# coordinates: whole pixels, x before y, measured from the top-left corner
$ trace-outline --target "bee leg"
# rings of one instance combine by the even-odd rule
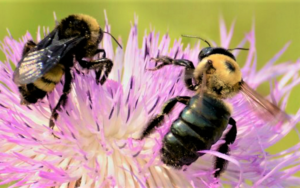
[[[225,143],[221,145],[220,146],[217,151],[224,154],[228,155],[230,148],[229,149],[229,144],[235,143],[234,142],[236,138],[237,132],[236,121],[232,118],[229,119],[229,124],[232,125],[232,126],[228,132],[225,136],[224,141],[225,139]],[[228,161],[222,158],[217,157],[215,163],[215,169],[219,169],[215,172],[214,176],[216,177],[219,177],[220,175],[225,169],[228,163]]]
[[[157,115],[149,122],[148,123],[145,129],[142,133],[141,137],[138,139],[142,140],[143,139],[153,132],[155,127],[158,127],[162,125],[164,119],[164,115],[166,115],[170,113],[173,109],[177,102],[179,102],[183,104],[187,105],[190,100],[190,97],[188,96],[177,96],[177,97],[170,99],[165,103],[162,109],[162,113],[158,115]]]
[[[63,93],[60,97],[58,102],[54,108],[53,108],[50,119],[49,126],[49,127],[53,129],[55,124],[54,123],[55,120],[57,120],[59,114],[56,112],[61,110],[61,106],[65,106],[67,101],[67,97],[71,90],[71,84],[73,79],[72,74],[70,69],[66,69],[65,72],[65,81],[63,89]]]
[[[78,60],[79,63],[82,68],[90,69],[94,69],[96,74],[96,81],[98,85],[99,83],[102,85],[103,85],[112,69],[113,65],[113,63],[110,59],[104,58],[100,58],[100,59],[89,61],[82,60]],[[101,79],[100,81],[100,79],[101,73],[104,67],[105,69],[105,70]]]
[[[36,42],[35,44],[32,40],[29,40],[29,42],[28,40],[24,46],[22,54],[22,57],[26,54],[33,48],[36,46]]]
[[[106,51],[103,49],[97,49],[96,53],[94,54],[97,54],[101,52],[103,53],[102,58],[106,58]]]
[[[160,69],[166,65],[170,65],[172,64],[177,66],[181,66],[185,67],[185,72],[184,79],[186,87],[190,90],[195,91],[197,86],[198,85],[193,85],[192,76],[191,76],[193,73],[195,69],[195,68],[192,62],[188,60],[184,59],[173,59],[169,57],[165,56],[161,56],[157,58],[151,58],[156,62],[163,62],[152,69],[148,69],[148,70],[153,71]]]
[[[102,73],[103,66],[102,66],[97,69],[99,70],[95,70],[96,79],[96,83],[99,84],[99,82],[102,86],[103,84],[106,80],[107,77],[103,77],[102,81],[99,81],[101,76],[101,71]],[[96,53],[95,54],[103,52],[101,53],[103,53],[102,58],[106,58],[106,51],[103,49],[97,49]],[[108,74],[109,74],[111,70],[110,69],[106,76],[108,76]]]
[[[103,61],[103,59],[101,60],[102,62],[100,63],[105,65],[101,67],[105,67],[105,70],[102,77],[100,81],[99,82],[100,75],[99,76],[99,77],[95,79],[97,79],[97,83],[101,82],[100,83],[102,86],[108,77],[109,75],[109,74],[111,71],[113,66],[113,62],[109,59],[107,59]],[[99,69],[100,74],[101,74],[102,69],[103,68]]]

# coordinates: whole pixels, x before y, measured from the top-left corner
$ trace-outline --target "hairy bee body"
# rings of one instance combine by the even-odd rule
[[[283,119],[288,119],[288,116],[275,105],[265,99],[248,86],[243,80],[241,71],[235,57],[230,51],[230,49],[226,49],[219,47],[212,47],[208,42],[204,40],[209,46],[201,50],[198,55],[199,62],[195,68],[194,63],[186,59],[173,59],[167,56],[162,56],[152,59],[162,64],[157,64],[155,68],[147,70],[154,71],[162,68],[167,65],[185,66],[184,81],[186,88],[197,93],[192,96],[179,96],[169,99],[164,105],[161,113],[152,118],[148,123],[141,135],[139,139],[143,139],[152,133],[156,127],[163,125],[165,116],[171,113],[177,103],[185,104],[185,108],[181,112],[178,118],[173,122],[169,131],[165,134],[162,142],[161,155],[162,162],[177,169],[181,169],[185,165],[189,165],[196,161],[202,154],[198,151],[205,150],[210,150],[212,145],[222,138],[225,141],[219,145],[217,149],[219,153],[229,155],[230,149],[230,145],[234,143],[237,135],[237,127],[236,122],[231,116],[232,110],[232,106],[223,100],[234,96],[241,91],[248,96],[255,102],[265,110],[266,114],[270,114],[274,117],[278,116]],[[226,167],[229,162],[220,156],[216,156],[214,161],[214,176],[219,177]],[[228,124],[232,126],[225,132]],[[244,48],[235,48],[239,50]]]
[[[54,126],[53,120],[57,119],[58,115],[57,111],[66,104],[68,94],[71,90],[71,86],[73,78],[72,73],[72,69],[76,60],[82,68],[95,70],[97,84],[103,84],[106,80],[112,68],[113,64],[111,60],[106,58],[106,53],[104,49],[99,49],[98,47],[103,38],[104,33],[111,34],[102,30],[96,20],[91,16],[80,14],[76,15],[71,15],[61,20],[61,22],[43,39],[36,44],[34,41],[29,41],[25,44],[20,62],[14,72],[13,80],[18,86],[21,97],[21,104],[29,104],[36,103],[39,99],[43,99],[47,93],[51,92],[64,76],[64,84],[62,94],[56,105],[53,109],[50,119],[50,127]],[[103,53],[102,57],[98,59],[87,61],[82,58],[91,58],[100,52]],[[102,72],[103,70],[103,77],[100,79]],[[121,47],[114,37],[113,38],[118,44]]]
[[[89,16],[80,14],[78,15],[71,15],[61,21],[59,25],[43,40],[36,45],[35,43],[31,41],[25,45],[23,53],[21,62],[24,63],[25,62],[34,63],[41,53],[46,53],[46,48],[54,44],[52,42],[65,41],[73,38],[78,39],[78,42],[71,44],[69,48],[65,50],[66,52],[64,55],[55,61],[52,61],[53,67],[31,83],[19,84],[19,90],[21,94],[22,98],[21,103],[25,104],[36,103],[39,99],[43,99],[47,93],[53,91],[56,85],[62,78],[65,72],[64,70],[73,67],[73,55],[75,55],[76,59],[80,60],[84,57],[91,57],[95,55],[97,51],[99,44],[103,37],[103,33],[100,27],[95,19]],[[54,54],[58,56],[60,54]]]
[[[183,109],[178,118],[172,123],[170,131],[165,136],[163,140],[163,145],[161,150],[162,160],[165,164],[170,165],[176,168],[180,168],[184,165],[189,165],[198,159],[202,154],[197,152],[203,150],[209,150],[213,144],[215,144],[221,137],[228,124],[231,113],[229,108],[226,103],[207,94],[205,94],[201,97],[197,94],[191,98],[187,106]]]

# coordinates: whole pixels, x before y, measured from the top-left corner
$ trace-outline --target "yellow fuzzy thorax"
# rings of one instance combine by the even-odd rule
[[[206,88],[207,86],[206,92],[215,96],[219,98],[226,98],[231,97],[236,94],[239,90],[240,86],[239,84],[242,79],[242,75],[239,66],[235,60],[228,56],[221,54],[213,54],[200,61],[194,72],[194,76],[196,80],[199,80],[205,70],[206,76]],[[212,62],[212,67],[207,70],[206,65],[209,60]],[[221,91],[217,95],[215,91],[217,88]]]

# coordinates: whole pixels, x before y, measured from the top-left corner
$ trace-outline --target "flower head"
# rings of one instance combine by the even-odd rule
[[[160,159],[160,152],[162,138],[168,131],[171,124],[178,116],[183,106],[178,106],[169,116],[162,127],[158,128],[154,134],[141,141],[134,139],[139,137],[149,119],[154,115],[160,113],[163,104],[170,98],[180,95],[194,95],[187,90],[182,81],[182,69],[177,67],[169,66],[160,71],[150,72],[145,69],[154,65],[150,58],[165,55],[176,58],[185,58],[193,61],[197,65],[197,59],[200,48],[200,42],[193,47],[189,45],[184,49],[179,38],[170,48],[170,37],[166,33],[159,41],[159,35],[153,31],[145,35],[143,41],[142,48],[138,48],[137,20],[132,26],[126,48],[122,51],[119,47],[114,51],[110,37],[105,35],[101,45],[106,51],[107,57],[113,59],[114,67],[107,81],[102,87],[96,84],[94,74],[85,71],[79,72],[73,71],[74,80],[67,104],[59,113],[59,117],[54,130],[49,128],[50,107],[56,103],[62,91],[63,83],[58,84],[53,92],[41,101],[33,105],[27,106],[21,105],[18,90],[12,79],[13,71],[21,57],[22,48],[27,40],[32,38],[28,32],[19,42],[11,37],[6,37],[1,48],[8,60],[0,64],[1,79],[0,91],[0,174],[1,184],[15,182],[14,187],[49,187],[53,186],[62,187],[218,187],[226,184],[234,186],[283,187],[299,185],[300,179],[291,175],[299,170],[300,143],[279,153],[271,155],[264,150],[275,144],[291,131],[300,118],[300,111],[284,124],[260,119],[244,96],[239,95],[229,100],[234,106],[233,117],[237,120],[238,133],[236,141],[230,147],[230,157],[219,154],[215,150],[222,140],[218,141],[210,151],[201,151],[207,153],[191,165],[183,170],[177,170],[163,164]],[[267,63],[260,71],[256,71],[256,58],[254,28],[241,41],[239,47],[245,46],[246,42],[250,42],[250,48],[246,62],[242,70],[244,78],[252,87],[256,87],[263,82],[281,76],[283,77],[271,88],[271,95],[276,102],[282,100],[281,108],[284,109],[291,89],[300,82],[297,72],[300,68],[300,62],[293,63],[289,62],[274,65],[275,62],[286,49],[287,45]],[[215,155],[229,159],[229,164],[221,179],[215,179],[212,160]],[[223,20],[221,26],[221,47],[228,48],[233,33],[233,25],[228,34]],[[106,19],[105,31],[111,31]],[[37,42],[42,38],[38,31]],[[235,51],[234,55],[238,55],[239,51]]]

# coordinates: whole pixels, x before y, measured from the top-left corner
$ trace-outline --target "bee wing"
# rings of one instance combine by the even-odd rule
[[[58,40],[58,28],[56,28],[52,31],[43,39],[37,44],[37,49],[40,50],[40,49],[48,47],[53,41]]]
[[[281,121],[285,121],[290,119],[290,117],[276,105],[272,103],[259,94],[254,90],[245,82],[243,82],[241,86],[241,90],[245,95],[251,99],[251,101],[253,101],[256,103],[250,103],[254,109],[257,114],[263,119],[267,121],[268,121],[271,119]]]
[[[57,32],[56,35],[52,41],[48,46],[44,48],[38,49],[40,42],[37,46],[37,50],[32,51],[27,54],[22,58],[14,72],[13,79],[15,83],[20,85],[25,84],[32,83],[36,80],[41,77],[58,63],[62,57],[63,57],[80,42],[85,38],[83,37],[75,37],[67,39],[59,40],[58,41]]]

